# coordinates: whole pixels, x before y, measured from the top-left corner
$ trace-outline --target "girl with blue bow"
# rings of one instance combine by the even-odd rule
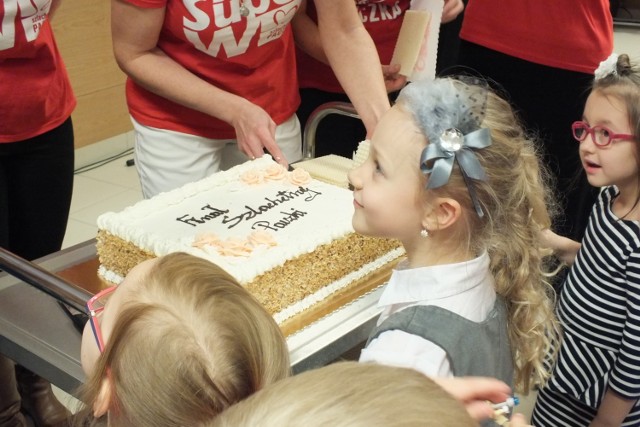
[[[551,254],[539,244],[540,231],[550,226],[545,175],[531,141],[520,126],[509,104],[483,85],[451,78],[411,83],[401,92],[397,103],[380,121],[372,137],[369,156],[364,164],[348,175],[354,190],[354,229],[362,234],[399,239],[406,250],[406,258],[394,271],[379,301],[383,312],[359,360],[414,368],[430,376],[459,376],[476,375],[497,377],[522,392],[528,392],[533,385],[544,383],[549,374],[544,362],[558,333],[545,259]]]

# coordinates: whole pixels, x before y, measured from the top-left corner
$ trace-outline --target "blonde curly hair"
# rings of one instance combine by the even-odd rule
[[[549,363],[555,356],[555,346],[560,339],[559,326],[554,311],[555,293],[550,282],[552,251],[541,246],[540,233],[551,226],[550,212],[555,212],[555,204],[548,184],[549,174],[541,164],[535,141],[526,134],[509,103],[483,85],[476,85],[455,79],[438,79],[454,85],[458,92],[485,99],[481,114],[473,116],[479,120],[477,127],[490,129],[492,145],[474,151],[486,175],[486,180],[473,180],[472,185],[485,216],[478,215],[470,197],[470,191],[456,161],[447,185],[434,189],[424,189],[429,177],[424,177],[423,194],[426,201],[436,197],[449,197],[459,202],[463,212],[461,216],[464,225],[449,238],[461,242],[461,249],[478,254],[488,251],[497,294],[504,298],[508,312],[508,331],[515,370],[515,387],[525,393],[534,385],[543,385],[550,375]],[[416,87],[412,96],[399,98],[400,107],[410,112],[427,137],[431,132],[424,132],[434,121],[433,117],[422,119],[421,115],[437,113],[447,114],[446,105],[441,112],[437,106],[425,111],[425,97],[420,95],[420,90],[430,91],[431,87],[423,89]],[[439,101],[448,97],[439,95]]]

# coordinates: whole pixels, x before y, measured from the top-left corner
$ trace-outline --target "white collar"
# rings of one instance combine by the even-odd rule
[[[457,263],[415,268],[403,268],[402,264],[395,269],[378,302],[378,307],[382,307],[397,304],[409,304],[421,301],[430,301],[446,298],[466,292],[479,286],[494,286],[494,282],[489,269],[490,260],[488,254],[485,252],[473,260]]]

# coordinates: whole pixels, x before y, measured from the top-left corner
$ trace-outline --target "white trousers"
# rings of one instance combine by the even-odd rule
[[[142,189],[143,196],[147,198],[179,187],[187,183],[202,179],[214,173],[245,162],[249,159],[238,148],[235,139],[213,139],[167,130],[145,126],[132,119],[135,135],[134,158]],[[289,164],[302,158],[302,148],[300,124],[295,114],[276,128],[275,139]]]

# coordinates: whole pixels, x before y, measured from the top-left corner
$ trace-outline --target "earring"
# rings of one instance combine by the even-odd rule
[[[429,234],[428,230],[424,229],[422,229],[420,233],[421,237],[425,238],[429,236]]]

